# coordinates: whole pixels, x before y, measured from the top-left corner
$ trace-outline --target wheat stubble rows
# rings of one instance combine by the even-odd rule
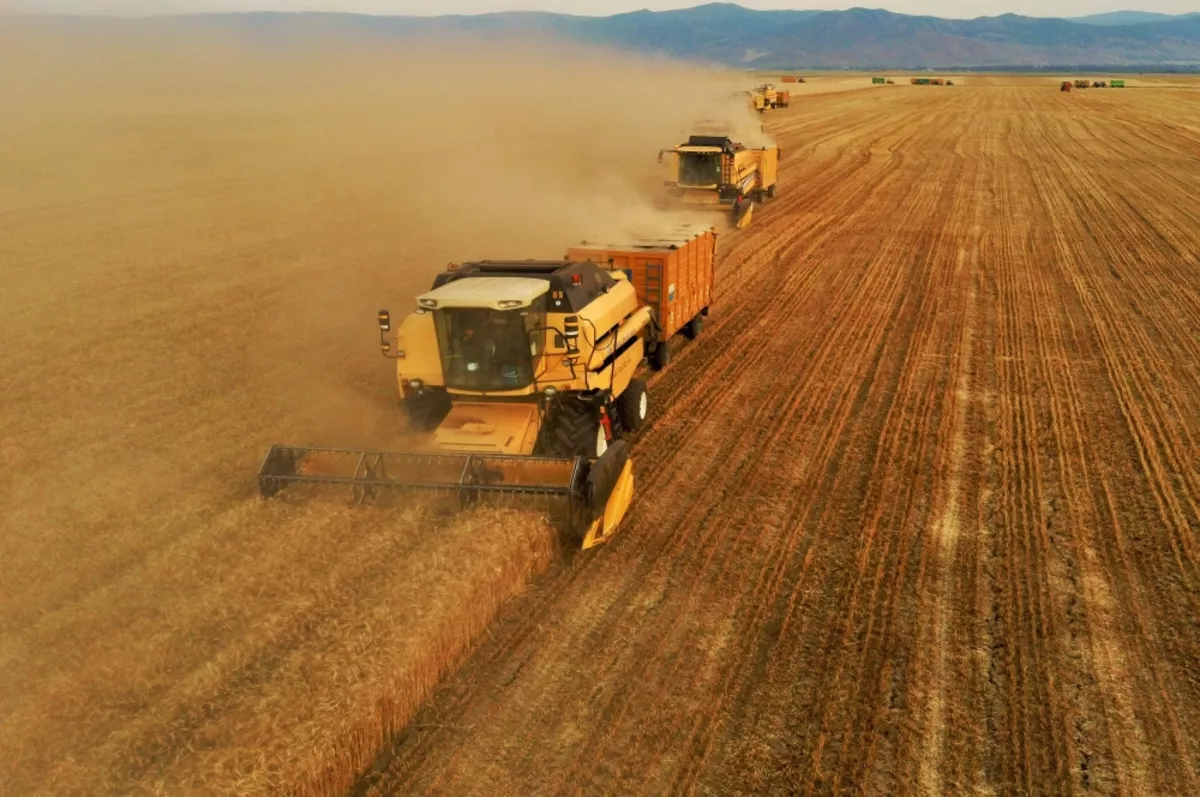
[[[1200,231],[1200,141],[1196,100],[1150,90],[1069,96],[1031,82],[943,91],[895,90],[814,97],[769,121],[785,153],[784,192],[746,231],[723,238],[722,294],[704,337],[652,383],[654,422],[637,443],[639,496],[632,518],[614,545],[554,574],[514,605],[484,644],[359,785],[369,793],[871,793],[1200,794],[1200,573],[1197,562],[1200,527]]]

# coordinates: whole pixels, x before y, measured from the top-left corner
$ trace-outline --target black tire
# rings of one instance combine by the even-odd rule
[[[403,405],[411,425],[415,430],[426,432],[437,428],[449,411],[451,403],[448,394],[440,390],[433,390],[417,394],[411,394],[403,398]]]
[[[653,370],[660,371],[664,369],[669,363],[671,359],[671,352],[668,344],[666,341],[657,343],[651,351],[648,359]]]
[[[776,194],[776,186],[774,184],[767,188],[766,194],[768,198],[774,198]]]
[[[598,435],[601,428],[599,416],[595,409],[580,401],[568,398],[560,401],[549,409],[539,445],[539,450],[545,455],[566,457],[583,456],[591,458],[598,457],[597,445]]]
[[[617,399],[617,413],[623,428],[629,431],[638,431],[644,426],[648,410],[648,397],[645,382],[639,379],[632,379],[624,392]]]
[[[704,324],[703,316],[699,314],[687,323],[683,329],[684,334],[691,340],[696,340],[702,332]]]

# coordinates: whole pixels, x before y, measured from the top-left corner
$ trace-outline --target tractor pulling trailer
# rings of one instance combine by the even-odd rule
[[[259,472],[260,493],[267,498],[294,484],[351,485],[358,501],[382,492],[417,492],[443,496],[464,507],[504,499],[543,506],[584,550],[604,542],[615,533],[633,498],[634,478],[627,436],[645,424],[649,403],[645,382],[635,374],[647,356],[657,368],[667,364],[670,337],[680,330],[695,337],[711,302],[716,233],[709,231],[617,248],[573,249],[563,261],[478,261],[455,266],[440,274],[393,335],[390,312],[379,311],[381,351],[395,362],[400,400],[413,428],[425,436],[417,451],[396,452],[275,445],[269,450]]]

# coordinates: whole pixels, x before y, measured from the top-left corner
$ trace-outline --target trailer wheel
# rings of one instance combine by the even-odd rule
[[[648,413],[648,397],[645,382],[639,379],[632,379],[625,392],[620,395],[617,400],[617,413],[622,426],[629,431],[637,431],[643,427]]]
[[[603,454],[608,444],[603,426],[595,409],[578,400],[565,399],[549,410],[542,432],[542,438],[538,447],[542,453],[552,456],[584,456],[595,459]]]
[[[649,361],[652,368],[657,371],[663,370],[669,363],[671,359],[671,352],[668,344],[665,340],[656,344],[649,356]]]
[[[683,329],[684,333],[690,340],[694,340],[698,338],[702,331],[704,323],[702,314],[698,314],[685,325]]]

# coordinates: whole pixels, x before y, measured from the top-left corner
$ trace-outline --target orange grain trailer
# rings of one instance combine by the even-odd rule
[[[717,233],[711,227],[698,232],[694,229],[683,228],[664,238],[645,239],[623,244],[605,244],[586,240],[566,253],[567,260],[574,262],[590,261],[604,268],[623,271],[633,285],[641,304],[651,307],[652,319],[644,342],[649,364],[657,371],[667,366],[671,357],[670,341],[680,332],[693,341],[700,333],[714,297]]]
[[[781,82],[786,83],[797,83],[797,78],[793,76],[785,76],[781,78]]]

